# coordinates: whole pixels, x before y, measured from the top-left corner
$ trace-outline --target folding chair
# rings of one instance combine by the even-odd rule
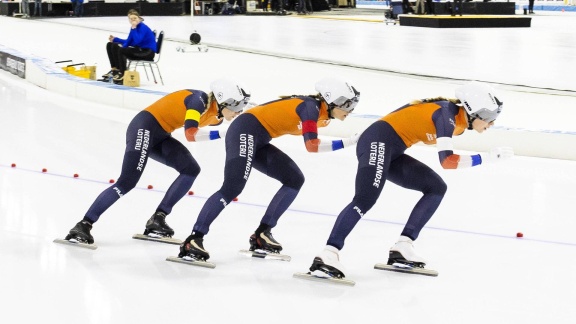
[[[163,81],[158,65],[159,60],[160,60],[162,44],[163,44],[164,33],[165,32],[161,31],[158,36],[157,41],[157,47],[156,54],[153,60],[132,60],[128,59],[127,69],[128,71],[134,62],[134,67],[133,69],[135,72],[138,66],[143,66],[147,79],[149,79],[146,67],[150,69],[155,83],[157,83],[153,67],[156,67],[156,69],[160,78],[162,85],[164,85]]]

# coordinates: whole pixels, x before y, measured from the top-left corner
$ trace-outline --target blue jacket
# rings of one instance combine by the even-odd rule
[[[128,36],[126,40],[116,37],[113,40],[113,42],[121,43],[123,47],[130,47],[128,46],[136,47],[153,50],[155,53],[157,50],[155,36],[152,30],[146,25],[142,22],[140,22],[135,29],[131,29]]]

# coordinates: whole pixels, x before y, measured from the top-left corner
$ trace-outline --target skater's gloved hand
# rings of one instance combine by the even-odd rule
[[[361,134],[362,133],[355,133],[355,134],[348,138],[342,140],[343,144],[344,147],[348,147],[357,143]]]
[[[512,148],[510,147],[498,147],[490,149],[490,151],[485,153],[481,153],[480,155],[482,159],[482,163],[492,163],[502,161],[513,157],[514,156],[514,152]]]

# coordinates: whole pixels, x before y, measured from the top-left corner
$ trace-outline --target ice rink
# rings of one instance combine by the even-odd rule
[[[164,261],[178,253],[178,246],[134,240],[131,235],[140,233],[177,173],[151,159],[138,186],[103,214],[92,230],[98,249],[89,250],[52,243],[55,238],[62,238],[79,221],[95,198],[119,175],[127,125],[138,110],[103,105],[47,91],[0,69],[0,315],[5,323],[60,322],[99,323],[243,323],[258,322],[281,323],[574,323],[576,316],[576,218],[573,210],[576,180],[576,161],[519,155],[503,163],[462,170],[442,170],[434,147],[415,146],[407,152],[434,168],[448,184],[447,196],[416,242],[416,250],[429,260],[427,267],[439,271],[438,278],[373,270],[374,264],[386,262],[388,251],[398,237],[419,194],[388,183],[375,207],[364,216],[347,240],[340,256],[355,287],[344,286],[293,279],[293,273],[306,271],[316,253],[322,250],[338,213],[352,198],[356,163],[353,149],[315,155],[307,153],[300,137],[284,136],[272,142],[295,159],[306,177],[304,188],[273,232],[293,261],[287,262],[253,259],[240,255],[279,184],[254,171],[244,192],[214,222],[204,244],[217,268],[207,269]],[[443,30],[387,25],[379,22],[381,11],[364,11],[360,14],[313,16],[262,17],[258,16],[145,17],[150,28],[165,31],[167,37],[159,65],[166,85],[153,84],[142,75],[142,89],[164,92],[187,88],[207,89],[211,80],[227,75],[241,80],[252,92],[252,100],[260,104],[281,95],[313,93],[315,80],[331,75],[348,79],[363,94],[355,115],[382,116],[412,99],[439,96],[453,97],[454,88],[468,80],[488,81],[501,92],[505,106],[496,128],[575,134],[576,76],[576,15],[546,12],[533,17],[532,28]],[[125,36],[129,27],[125,17],[22,19],[0,17],[0,45],[53,61],[70,60],[97,65],[99,75],[108,71],[105,43],[109,34]],[[224,142],[187,143],[180,129],[173,136],[186,144],[203,169],[188,195],[181,200],[167,219],[179,239],[187,237],[206,198],[220,187],[223,176]],[[177,52],[194,29],[200,33],[209,52]],[[549,143],[558,150],[575,150],[560,143]]]

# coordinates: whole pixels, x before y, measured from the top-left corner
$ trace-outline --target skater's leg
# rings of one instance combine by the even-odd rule
[[[212,223],[230,202],[235,198],[243,191],[252,169],[256,153],[260,147],[267,144],[271,139],[268,133],[260,123],[253,115],[243,114],[238,117],[231,125],[228,130],[225,141],[226,151],[226,160],[224,170],[224,180],[220,189],[208,198],[201,210],[195,223],[191,235],[185,240],[180,249],[180,257],[186,256],[192,258],[200,258],[207,259],[209,255],[202,245],[203,237],[209,232],[209,228]]]
[[[88,224],[92,227],[93,223],[97,222],[100,216],[121,197],[131,191],[137,184],[145,168],[149,155],[149,149],[154,143],[154,135],[159,136],[165,136],[165,132],[158,124],[152,115],[146,112],[140,112],[132,121],[128,127],[126,134],[126,146],[121,173],[116,183],[103,191],[92,204],[86,213],[82,221]],[[73,234],[74,228],[70,232],[69,236]]]
[[[154,137],[160,137],[167,133],[159,126],[153,116],[146,112],[142,112],[135,117],[128,127],[126,134],[126,147],[120,176],[114,185],[111,186],[100,195],[92,205],[86,214],[86,218],[95,223],[102,213],[124,195],[131,191],[137,184],[146,166],[148,160],[150,147],[157,141]]]
[[[171,213],[173,207],[189,190],[200,171],[200,167],[186,147],[176,139],[170,137],[155,146],[150,150],[150,157],[155,160],[174,169],[180,173],[167,191],[155,212],[146,223],[146,228],[144,234],[155,237],[173,237],[174,231],[166,222],[166,216]]]
[[[250,239],[251,250],[261,250],[275,252],[280,252],[282,249],[282,245],[274,239],[271,233],[271,229],[276,226],[278,220],[288,208],[297,196],[304,182],[304,177],[300,169],[292,159],[273,145],[269,144],[258,150],[254,160],[253,167],[264,174],[281,182],[282,186],[273,197],[261,221],[260,225]]]
[[[423,195],[413,209],[402,233],[402,235],[410,238],[416,240],[421,230],[429,220],[435,212],[440,204],[447,190],[447,186],[440,176],[429,167],[423,163],[407,155],[403,155],[391,165],[388,178],[392,182],[404,188],[420,191]]]
[[[200,167],[187,148],[181,142],[171,137],[153,148],[150,154],[152,159],[172,168],[179,172],[178,176],[168,189],[156,211],[162,211],[167,214],[170,214],[174,205],[188,192],[196,178],[200,172]]]
[[[373,207],[380,195],[387,179],[389,167],[399,155],[403,154],[406,148],[402,141],[396,134],[390,125],[384,122],[380,122],[374,124],[364,131],[357,145],[356,152],[358,163],[355,184],[355,194],[352,200],[340,213],[336,221],[329,238],[327,244],[340,250],[343,248],[345,239],[349,234],[361,218]]]
[[[387,179],[389,167],[399,155],[403,154],[406,147],[402,141],[388,123],[378,121],[365,130],[359,140],[356,150],[358,162],[355,184],[355,194],[351,202],[339,214],[329,237],[326,248],[314,258],[310,271],[317,271],[322,272],[331,277],[344,277],[343,267],[339,260],[339,252],[343,247],[346,238],[361,218],[373,207],[380,195]]]
[[[272,199],[262,219],[261,223],[265,224],[271,227],[275,227],[278,220],[295,199],[304,182],[304,176],[300,169],[290,157],[273,145],[269,144],[258,150],[253,165],[255,169],[270,177],[279,181],[283,184]]]
[[[224,170],[224,181],[220,189],[208,198],[200,212],[192,233],[206,235],[211,224],[228,204],[242,192],[251,173],[256,153],[263,146],[267,144],[271,139],[267,132],[257,119],[253,115],[247,114],[242,114],[231,125],[228,130],[225,141],[226,151],[226,160]]]
[[[389,263],[400,261],[408,263],[413,263],[423,267],[427,261],[415,252],[413,245],[413,241],[417,239],[420,232],[435,212],[440,204],[444,196],[447,189],[445,182],[441,179],[439,175],[426,165],[409,156],[405,155],[400,158],[391,166],[388,179],[392,182],[405,188],[420,191],[423,195],[413,209],[397,243],[391,249]]]
[[[127,130],[126,141],[126,147],[120,175],[116,183],[105,190],[100,194],[86,213],[85,218],[93,223],[97,221],[102,214],[120,198],[132,190],[136,185],[141,177],[147,163],[149,155],[150,131],[148,129],[139,127],[138,123],[131,123]],[[137,141],[141,141],[142,145],[136,145]]]

